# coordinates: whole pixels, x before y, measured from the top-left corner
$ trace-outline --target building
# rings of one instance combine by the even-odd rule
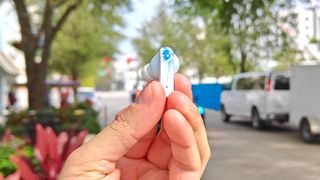
[[[5,53],[0,53],[0,117],[1,117],[6,114],[7,110],[7,106],[8,108],[10,103],[9,100],[9,92],[11,92],[11,89],[12,87],[15,83],[15,78],[19,73],[20,72],[18,68],[14,65],[10,57],[4,54]]]
[[[2,0],[0,3],[0,117],[6,114],[6,109],[8,105],[8,94],[13,88],[15,84],[25,84],[27,80],[25,72],[25,66],[23,54],[12,46],[11,43],[20,39],[20,31],[14,6],[12,1],[6,0]],[[16,105],[17,105],[21,108],[27,107],[27,93],[26,89],[16,89],[15,92],[16,99],[18,100]]]
[[[320,6],[316,5],[316,2],[314,5],[307,7],[301,7],[297,8],[297,23],[298,21],[297,32],[293,34],[295,35],[293,37],[295,40],[300,50],[304,52],[305,59],[309,61],[312,60],[320,61]]]
[[[117,61],[112,62],[112,65],[114,70],[113,79],[113,83],[111,89],[114,90],[120,90],[131,91],[134,87],[139,81],[139,75],[140,63],[141,62],[136,59],[134,59],[130,62],[126,60],[125,56],[121,57],[119,57]]]

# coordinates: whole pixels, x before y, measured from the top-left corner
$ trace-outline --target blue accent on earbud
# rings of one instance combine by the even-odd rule
[[[205,108],[201,106],[198,106],[197,108],[200,115],[203,115],[205,112]]]
[[[168,47],[164,47],[164,49],[162,55],[163,59],[168,62],[172,60],[173,58],[173,53],[172,49]]]

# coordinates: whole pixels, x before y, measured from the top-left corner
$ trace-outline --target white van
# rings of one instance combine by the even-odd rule
[[[261,129],[268,122],[275,120],[282,123],[287,122],[289,118],[290,90],[290,73],[287,71],[275,71],[271,72],[253,72],[238,74],[234,76],[229,90],[222,91],[221,100],[221,119],[227,123],[232,115],[237,115],[251,117],[252,126],[257,129]]]
[[[317,140],[320,135],[320,83],[319,79],[320,75],[320,65],[300,65],[294,67],[292,70],[291,86],[292,84],[291,97],[292,101],[291,105],[291,109],[290,118],[289,124],[298,129],[299,128],[302,139],[307,142],[312,142]]]

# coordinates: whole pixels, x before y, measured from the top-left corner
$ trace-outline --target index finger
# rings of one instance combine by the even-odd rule
[[[168,136],[165,129],[161,128],[160,132],[159,133],[156,137],[149,149],[148,151],[147,158],[150,162],[154,163],[157,166],[161,168],[167,168],[171,157],[172,156],[170,143],[171,141]],[[191,85],[190,81],[183,75],[181,74],[176,74],[175,76],[174,87],[175,91],[178,91],[184,94],[191,100],[192,100],[192,96]],[[163,120],[161,126],[161,127],[164,127],[163,122]]]
[[[171,93],[167,100],[167,108],[169,109],[173,109],[179,111],[187,120],[191,126],[194,132],[196,140],[200,154],[202,162],[203,167],[203,171],[210,157],[211,152],[210,151],[210,145],[209,147],[206,131],[204,126],[203,121],[197,109],[197,108],[189,98],[183,93],[175,91],[176,92]]]
[[[183,93],[188,96],[191,101],[192,101],[193,97],[192,96],[191,84],[187,77],[181,74],[176,74],[175,77],[174,83],[175,81],[174,87],[175,91],[179,91]]]

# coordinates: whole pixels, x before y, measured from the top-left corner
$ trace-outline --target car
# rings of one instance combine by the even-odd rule
[[[238,74],[234,76],[229,88],[225,88],[221,95],[221,120],[225,122],[229,122],[231,116],[236,115],[250,117],[252,126],[256,129],[262,129],[266,124],[270,124],[273,120],[281,123],[288,122],[289,118],[290,104],[290,71],[271,71],[269,72],[251,72]]]
[[[98,111],[99,111],[101,107],[100,107],[101,105],[95,93],[96,93],[95,89],[91,87],[79,87],[77,90],[77,98],[78,102],[87,102],[92,103],[92,108]]]
[[[137,81],[136,83],[130,92],[130,96],[131,102],[135,102],[136,99],[140,93],[143,89],[144,87],[147,83],[145,81],[141,80]]]

